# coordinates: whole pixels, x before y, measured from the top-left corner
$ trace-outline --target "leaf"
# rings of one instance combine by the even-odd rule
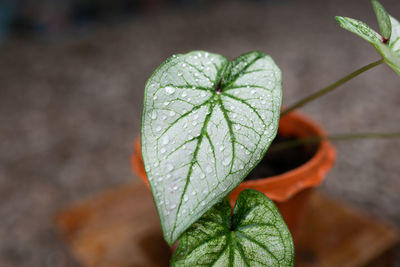
[[[380,35],[363,22],[353,19],[339,16],[335,17],[341,27],[354,33],[371,43],[380,54],[383,58],[384,61],[400,75],[400,25],[398,21],[394,18],[388,15],[390,20],[391,30],[390,39],[388,40],[383,39]],[[380,25],[383,22],[379,22]]]
[[[248,189],[241,192],[238,198],[231,219],[231,209],[227,199],[217,204],[196,222],[179,238],[178,247],[173,256],[171,262],[171,266],[264,266],[285,267],[294,266],[294,245],[289,231],[286,225],[274,203],[261,193],[252,189]]]
[[[384,8],[378,1],[374,0],[372,0],[373,9],[374,9],[378,22],[381,33],[382,36],[387,40],[389,40],[391,35],[391,22],[390,18],[388,14]]]
[[[377,32],[372,29],[366,24],[365,23],[358,20],[346,17],[336,16],[335,18],[341,27],[356,34],[369,42],[373,45],[376,46],[377,43],[381,43],[382,41],[381,37]]]
[[[282,94],[281,89],[281,72],[269,55],[258,52],[247,53],[230,62],[223,56],[202,51],[195,51],[187,54],[176,55],[168,59],[155,71],[146,84],[142,122],[142,154],[148,179],[151,187],[163,230],[165,240],[171,244],[194,222],[199,218],[211,207],[235,188],[262,158],[276,134],[279,120]]]

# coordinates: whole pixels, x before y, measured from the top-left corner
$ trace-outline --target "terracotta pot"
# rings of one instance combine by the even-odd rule
[[[316,152],[312,158],[304,164],[296,168],[279,175],[243,182],[229,195],[233,204],[242,190],[249,188],[255,189],[262,192],[275,202],[293,235],[295,240],[297,229],[301,221],[303,212],[306,207],[313,188],[317,187],[323,181],[326,174],[333,166],[336,156],[336,150],[329,141],[325,140],[319,144]],[[307,117],[297,112],[292,112],[280,119],[279,134],[283,136],[292,136],[302,138],[312,136],[324,136],[325,132],[319,125]],[[135,143],[134,152],[131,159],[133,171],[148,185],[147,179],[140,151],[140,141],[138,137]]]

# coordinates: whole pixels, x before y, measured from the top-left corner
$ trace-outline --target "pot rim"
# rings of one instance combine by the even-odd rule
[[[297,193],[307,188],[315,187],[321,184],[326,174],[332,167],[336,158],[336,150],[330,141],[325,138],[319,145],[314,155],[305,163],[293,169],[277,175],[252,180],[244,181],[236,188],[232,192],[231,194],[235,200],[237,196],[243,189],[252,188],[263,192],[271,199],[278,202],[285,202]],[[311,130],[313,136],[325,137],[326,133],[320,125],[307,116],[299,112],[295,111],[286,115],[282,118],[287,121],[296,121]],[[296,133],[296,131],[291,131],[292,135]]]

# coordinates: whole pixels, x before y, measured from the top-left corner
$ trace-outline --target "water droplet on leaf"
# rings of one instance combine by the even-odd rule
[[[166,93],[170,95],[174,93],[175,92],[175,88],[168,86],[166,87],[165,88]]]

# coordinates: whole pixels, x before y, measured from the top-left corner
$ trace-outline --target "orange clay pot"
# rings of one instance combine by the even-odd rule
[[[296,168],[279,175],[242,182],[230,195],[232,205],[242,190],[250,188],[263,192],[267,196],[275,202],[293,235],[296,240],[296,233],[309,198],[312,192],[312,188],[317,187],[323,180],[326,174],[333,166],[336,156],[336,150],[329,141],[325,140],[319,144],[316,152],[312,158],[304,164]],[[313,136],[325,136],[324,130],[316,123],[307,117],[297,112],[292,112],[281,118],[279,126],[279,134],[283,136],[289,136],[301,138]],[[148,186],[148,183],[140,151],[140,139],[137,138],[131,160],[133,170]]]

